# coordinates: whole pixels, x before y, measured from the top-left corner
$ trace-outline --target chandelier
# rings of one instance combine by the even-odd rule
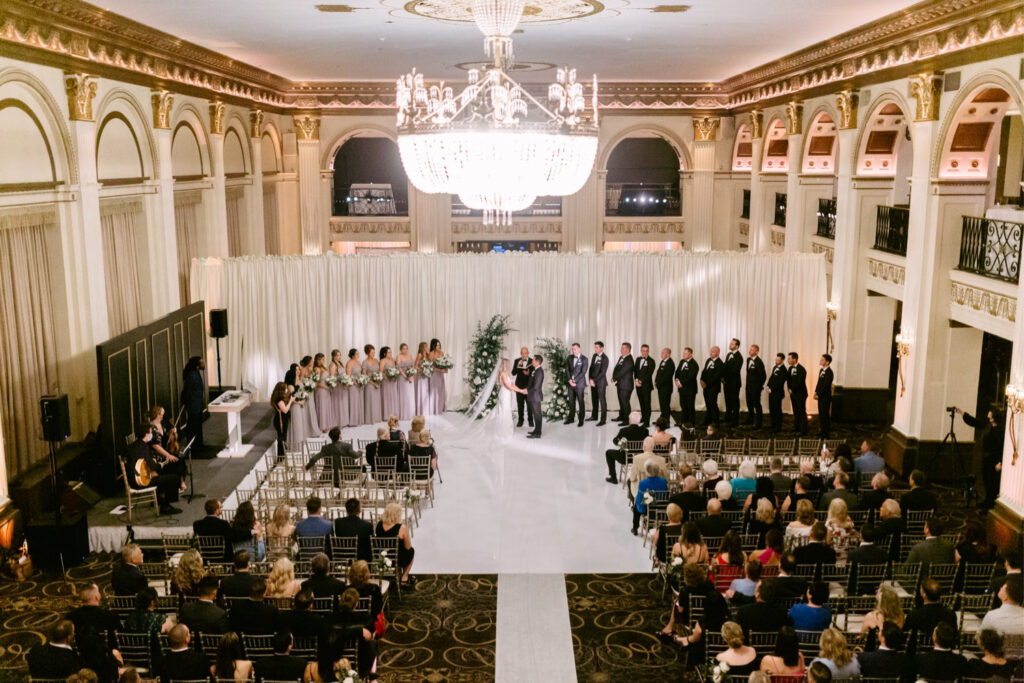
[[[485,53],[494,60],[488,68],[468,70],[468,85],[458,93],[443,82],[428,86],[416,69],[398,79],[396,87],[398,142],[402,163],[411,182],[422,192],[455,194],[470,209],[483,211],[483,224],[509,225],[512,213],[528,208],[539,195],[571,195],[580,189],[590,175],[597,149],[597,80],[592,81],[589,113],[583,83],[577,81],[575,69],[559,68],[544,104],[507,74],[513,63],[511,35],[522,16],[525,0],[473,0],[471,8],[475,23],[484,35]]]

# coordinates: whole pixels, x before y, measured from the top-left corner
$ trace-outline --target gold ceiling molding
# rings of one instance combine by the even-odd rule
[[[730,107],[728,93],[718,85],[702,83],[677,83],[601,82],[598,92],[599,108],[606,109],[631,110],[726,110]]]
[[[297,139],[300,141],[315,141],[319,140],[320,116],[313,114],[302,114],[293,116]]]
[[[914,75],[910,80],[909,85],[910,95],[916,100],[915,121],[937,121],[939,117],[939,110],[942,88],[942,79],[941,75],[930,72]]]
[[[250,121],[250,137],[255,138],[261,137],[262,125],[264,113],[261,109],[254,109],[249,113]]]
[[[157,129],[170,129],[170,113],[174,100],[174,95],[166,90],[154,90],[151,95],[151,99],[153,112],[153,126]]]
[[[760,139],[763,134],[763,113],[759,110],[753,110],[748,113],[748,119],[751,131],[751,139]]]
[[[844,130],[851,130],[857,128],[858,111],[859,101],[859,92],[847,89],[840,92],[836,95],[836,103],[840,116],[839,129]]]
[[[695,142],[714,142],[717,138],[717,133],[720,123],[720,117],[704,116],[694,116],[692,119]]]
[[[65,78],[65,88],[68,98],[69,119],[73,121],[94,121],[92,103],[97,91],[97,82],[95,78],[87,74],[73,73],[66,73]]]
[[[787,131],[789,135],[800,135],[802,131],[803,103],[796,101],[791,101],[786,104],[785,109],[785,114],[787,122]]]
[[[226,108],[223,102],[216,101],[209,104],[210,128],[210,134],[224,134],[224,121]]]

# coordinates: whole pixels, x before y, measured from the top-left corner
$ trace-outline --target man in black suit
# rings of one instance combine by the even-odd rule
[[[792,621],[783,607],[774,603],[776,596],[772,581],[760,581],[755,590],[755,596],[756,602],[740,607],[736,613],[736,620],[748,637],[751,632],[767,632],[778,631],[782,626],[792,625]]]
[[[311,458],[305,467],[306,472],[310,470],[321,460],[328,459],[333,472],[333,478],[334,486],[340,488],[343,478],[342,467],[357,467],[361,464],[359,456],[348,442],[340,442],[341,429],[335,426],[331,428],[328,434],[330,442],[322,447],[318,453]]]
[[[149,424],[143,422],[135,430],[135,440],[128,448],[125,459],[125,471],[130,488],[136,490],[156,486],[159,511],[161,515],[171,515],[180,514],[182,510],[172,505],[179,497],[180,478],[177,474],[161,473],[161,464],[156,460],[151,444],[153,433]],[[149,482],[145,482],[139,478],[139,471],[143,464],[150,474]]]
[[[870,490],[860,492],[861,504],[862,509],[877,512],[885,501],[891,497],[888,491],[891,482],[888,476],[883,472],[878,472],[872,477]]]
[[[148,581],[139,568],[143,561],[143,554],[141,548],[136,543],[129,543],[123,547],[121,553],[122,561],[114,566],[112,570],[111,585],[115,595],[123,596],[128,595],[135,595],[140,590],[148,586]]]
[[[729,341],[728,351],[725,357],[723,378],[726,412],[726,421],[729,426],[734,427],[739,424],[741,375],[744,364],[739,348],[740,344],[738,339],[734,338]]]
[[[907,615],[904,626],[904,630],[912,639],[916,638],[916,634],[923,634],[932,633],[939,623],[946,623],[955,629],[957,622],[957,618],[953,610],[941,604],[942,591],[941,586],[937,580],[931,577],[927,577],[922,580],[919,592],[923,603],[920,607],[916,607]]]
[[[653,377],[655,368],[654,360],[649,357],[650,349],[648,344],[642,344],[640,355],[635,361],[634,368],[634,382],[641,412],[641,426],[650,427],[651,405],[651,398],[654,387]]]
[[[785,355],[777,352],[773,367],[767,381],[767,388],[769,399],[769,411],[772,433],[782,432],[783,420],[782,402],[785,395],[785,388],[788,382],[788,372],[785,365]]]
[[[895,622],[885,621],[879,631],[878,635],[879,643],[877,650],[870,652],[862,652],[857,655],[861,676],[872,678],[899,678],[904,674],[908,661],[906,655],[900,650],[903,640],[903,635],[899,626]]]
[[[849,488],[850,481],[849,476],[844,472],[838,471],[833,480],[833,490],[826,493],[819,498],[818,510],[828,510],[829,506],[834,499],[839,498],[843,500],[847,505],[848,510],[854,510],[859,509],[859,498]]]
[[[702,536],[707,537],[719,538],[725,535],[732,527],[731,521],[722,515],[723,506],[721,500],[714,498],[707,502],[706,507],[707,514],[696,522],[701,532]]]
[[[576,418],[576,412],[578,407],[578,427],[582,427],[585,419],[585,389],[587,385],[588,359],[581,354],[581,345],[575,341],[572,345],[572,353],[567,360],[566,372],[569,383],[570,410],[569,415],[564,424],[571,424]]]
[[[205,360],[200,356],[193,356],[187,362],[182,375],[183,380],[180,398],[182,406],[186,409],[186,424],[182,434],[183,439],[182,444],[188,444],[192,439],[192,453],[194,457],[205,457],[203,431],[204,413],[206,409],[206,384],[202,374],[205,369]]]
[[[537,353],[533,358],[533,368],[530,374],[528,386],[524,389],[518,389],[519,393],[526,395],[527,401],[534,416],[535,429],[527,434],[527,438],[540,438],[542,434],[543,417],[541,408],[543,397],[543,387],[544,373],[542,367],[543,357]]]
[[[693,475],[689,475],[683,481],[683,490],[669,497],[669,503],[673,503],[680,507],[684,514],[683,521],[689,520],[691,512],[700,512],[706,510],[707,502],[705,496],[700,493],[698,481]]]
[[[933,649],[931,651],[919,652],[914,659],[915,680],[938,681],[952,681],[960,678],[965,675],[967,663],[964,657],[952,651],[957,645],[958,638],[955,627],[941,621],[934,628],[932,632]]]
[[[903,518],[899,503],[895,499],[889,498],[883,502],[879,509],[878,516],[875,526],[876,536],[876,543],[884,547],[888,546],[890,550],[890,559],[895,561],[899,555],[899,548],[901,536],[906,530],[906,524]]]
[[[31,677],[39,679],[63,679],[78,671],[82,666],[82,662],[73,647],[74,633],[74,625],[69,619],[59,620],[49,633],[49,642],[34,646],[26,655],[26,659]]]
[[[944,530],[943,524],[936,516],[932,516],[924,523],[924,532],[925,538],[912,547],[907,557],[907,564],[921,563],[923,569],[926,573],[932,564],[953,564],[955,560],[955,548],[941,536]]]
[[[72,622],[80,641],[86,634],[97,634],[105,636],[108,631],[118,631],[122,625],[116,614],[100,606],[101,593],[97,585],[94,583],[82,588],[79,592],[80,605],[68,613],[66,618]]]
[[[218,536],[224,539],[225,554],[222,561],[232,561],[232,544],[231,539],[233,535],[231,525],[220,517],[222,508],[221,501],[216,498],[208,498],[204,504],[206,516],[193,522],[193,531],[195,536]]]
[[[927,487],[928,482],[927,477],[923,471],[916,469],[911,472],[909,479],[912,488],[900,498],[900,505],[903,512],[935,510],[937,506],[937,500],[935,496]]]
[[[515,360],[512,370],[515,386],[520,389],[527,388],[529,381],[529,376],[532,369],[531,360],[527,346],[522,346],[520,352],[520,357]],[[530,427],[534,427],[533,416],[528,410],[525,394],[517,393],[516,396],[517,401],[518,421],[517,426],[522,427],[524,423],[524,413],[528,418]]]
[[[887,547],[876,545],[877,533],[873,524],[865,523],[861,529],[861,541],[858,547],[851,549],[848,554],[847,565],[850,569],[849,584],[851,588],[856,588],[856,592],[851,594],[864,595],[875,594],[881,579],[862,579],[858,574],[858,568],[862,565],[885,565],[889,559],[889,551]]]
[[[346,589],[344,582],[329,576],[330,561],[326,554],[318,553],[312,560],[310,566],[312,576],[301,584],[301,590],[310,590],[316,598],[336,596]]]
[[[276,606],[265,601],[267,587],[266,578],[258,576],[252,579],[248,599],[242,600],[234,600],[231,605],[230,616],[230,623],[232,630],[239,633],[254,634],[267,634],[275,632],[280,615]]]
[[[361,518],[361,505],[358,498],[350,498],[345,502],[346,516],[334,520],[334,535],[338,537],[358,537],[356,559],[370,562],[372,558],[370,538],[373,534],[373,527],[372,523]]]
[[[631,343],[623,342],[620,348],[620,356],[613,369],[611,381],[616,388],[619,405],[619,411],[618,424],[626,427],[630,410],[630,401],[634,385],[634,360],[631,354]]]
[[[725,367],[720,357],[720,348],[712,345],[708,358],[700,375],[700,385],[702,389],[706,407],[706,415],[704,426],[713,424],[717,427],[720,423],[720,415],[718,405],[718,397],[721,390]]]
[[[759,355],[759,345],[753,343],[748,349],[748,358],[745,363],[746,372],[745,395],[748,413],[747,418],[744,424],[748,426],[753,425],[755,429],[761,429],[763,421],[763,408],[761,402],[761,393],[764,387],[767,377],[765,366]]]
[[[218,634],[227,632],[229,628],[227,613],[215,603],[218,589],[218,580],[216,576],[209,575],[200,580],[198,587],[198,600],[185,603],[180,610],[179,621],[193,631],[210,634]]]
[[[225,598],[245,598],[249,596],[254,578],[250,571],[250,553],[243,548],[234,553],[233,562],[234,569],[232,574],[223,578],[220,583],[219,590],[221,596]]]
[[[671,349],[666,347],[661,350],[661,359],[657,367],[654,380],[654,384],[658,394],[660,414],[669,424],[671,420],[671,403],[675,370],[675,363],[671,356]]]
[[[255,660],[254,665],[255,673],[260,680],[269,681],[294,681],[302,679],[306,664],[305,660],[290,654],[294,639],[289,631],[278,631],[272,638],[273,655]]]
[[[813,397],[817,400],[820,426],[819,438],[828,439],[830,435],[831,417],[832,388],[834,375],[830,365],[833,357],[827,353],[821,356],[820,363],[821,368],[818,377]]]
[[[794,417],[794,430],[800,435],[807,435],[807,425],[806,402],[808,394],[806,383],[806,371],[799,361],[799,355],[796,351],[788,353],[789,374],[787,380]]]
[[[779,573],[775,578],[770,580],[777,599],[792,598],[801,598],[807,593],[807,582],[805,578],[795,575],[797,568],[797,562],[795,556],[792,552],[785,552],[780,559]]]
[[[588,374],[589,382],[591,389],[592,409],[591,417],[586,421],[593,421],[598,420],[598,410],[600,405],[600,420],[597,426],[603,426],[607,420],[607,403],[606,399],[608,359],[604,351],[604,345],[601,340],[594,343],[594,354],[591,360]]]
[[[826,534],[826,527],[821,521],[817,521],[812,526],[809,533],[809,543],[794,549],[793,554],[798,564],[835,564],[837,556],[835,550],[825,544]]]
[[[314,603],[314,596],[311,590],[303,589],[298,592],[293,600],[293,608],[281,613],[282,623],[295,639],[320,637],[326,624],[325,620],[322,615],[312,611],[312,607]]]
[[[625,463],[625,454],[620,445],[627,441],[643,441],[649,434],[648,430],[640,426],[640,412],[634,412],[629,415],[629,424],[618,431],[612,442],[616,447],[606,451],[606,459],[609,475],[606,479],[609,483],[618,484],[616,469],[616,463]]]
[[[997,597],[1000,590],[1008,577],[1013,576],[1021,577],[1022,571],[1022,554],[1020,549],[1012,546],[1006,549],[1002,555],[1004,573],[998,574],[991,579],[989,586],[988,593],[993,596],[993,608],[997,608],[1001,604],[1001,600]]]
[[[677,426],[693,427],[695,419],[695,398],[697,394],[697,382],[699,371],[699,367],[693,356],[693,350],[689,347],[685,347],[682,354],[682,359],[676,369],[675,376],[675,384],[678,390],[681,412],[680,422]]]
[[[172,628],[168,637],[170,650],[163,658],[161,669],[161,683],[168,683],[172,680],[206,680],[210,675],[210,666],[205,654],[190,647],[191,639],[191,629],[184,624],[179,623]]]

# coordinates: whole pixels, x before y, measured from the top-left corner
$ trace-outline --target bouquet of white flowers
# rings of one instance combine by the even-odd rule
[[[413,492],[411,488],[406,488],[404,491],[404,499],[407,503],[414,504],[419,501],[419,496]]]
[[[372,372],[369,377],[372,382],[379,385],[384,381],[384,375],[380,370]]]
[[[712,674],[712,680],[716,683],[721,683],[729,679],[728,673],[730,666],[724,662],[720,662],[713,667]]]
[[[317,385],[317,381],[313,380],[312,376],[307,378],[302,381],[302,387],[307,393],[312,394],[315,390]]]
[[[337,387],[339,383],[339,378],[336,374],[326,377],[325,382],[329,388],[333,389]]]
[[[303,388],[297,388],[293,395],[296,402],[303,403],[309,398],[309,393]]]
[[[683,586],[683,574],[686,565],[684,559],[680,556],[673,556],[665,569],[667,575],[669,579],[675,586]]]
[[[342,659],[340,667],[337,673],[337,677],[340,683],[361,683],[362,680],[354,669],[349,668],[350,664],[347,659]]]
[[[393,566],[393,561],[388,556],[388,550],[381,550],[379,555],[375,562],[376,573],[381,574],[388,574]]]
[[[645,505],[651,505],[654,501],[652,494],[648,492],[644,492],[643,497],[643,501]]]
[[[343,387],[351,387],[355,384],[353,376],[349,375],[338,375],[338,384]]]
[[[421,376],[425,378],[429,378],[433,373],[433,366],[432,362],[427,360],[423,360],[420,367],[419,371]]]
[[[310,375],[310,379],[315,383],[319,383],[321,379],[321,373],[317,372],[315,372]]]
[[[451,358],[446,354],[442,354],[442,356],[438,358],[433,361],[433,366],[439,369],[443,370],[447,370],[452,368],[454,364]]]
[[[353,378],[356,384],[360,387],[364,387],[368,384],[370,380],[369,376],[365,375],[354,375]]]
[[[389,367],[384,370],[384,374],[386,378],[391,381],[395,381],[402,375],[402,371],[396,367]]]

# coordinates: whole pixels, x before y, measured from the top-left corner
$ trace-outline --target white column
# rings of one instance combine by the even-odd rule
[[[583,253],[591,253],[601,250],[603,245],[603,231],[605,184],[607,171],[593,171],[579,191],[562,199],[562,250]]]
[[[149,277],[144,279],[148,284],[153,305],[153,319],[159,318],[177,309],[179,305],[177,274],[178,270],[176,232],[174,208],[174,186],[172,152],[173,133],[170,127],[170,110],[173,104],[173,95],[165,91],[154,91],[152,95],[153,113],[153,133],[155,145],[157,193],[153,201],[148,228]]]
[[[209,150],[211,166],[211,189],[205,193],[209,201],[206,202],[208,222],[205,230],[201,233],[199,241],[200,251],[199,256],[229,257],[229,251],[227,231],[226,194],[224,154],[224,104],[219,102],[212,102],[210,106],[210,131]]]
[[[807,191],[800,181],[800,174],[802,162],[802,151],[804,135],[800,132],[789,134],[788,141],[787,206],[784,251],[804,251],[808,249],[807,222]]]
[[[714,169],[716,157],[716,141],[712,138],[708,140],[694,140],[693,151],[692,197],[688,197],[691,209],[687,212],[691,219],[685,227],[690,249],[694,251],[710,251],[712,247],[712,230],[714,215]]]
[[[1013,439],[1011,437],[1011,428],[1018,444],[1018,452],[1024,452],[1024,413],[1015,414],[1011,411],[1007,411],[1001,477],[1000,493],[998,501],[1016,515],[1016,519],[1005,520],[1019,532],[1024,511],[1024,456],[1018,456],[1014,465]],[[1024,386],[1024,316],[1018,313],[1015,325],[1009,379],[1009,383],[1019,389]],[[1020,278],[1017,290],[1017,302],[1024,301],[1024,278]],[[1001,513],[997,506],[997,514]]]
[[[761,111],[756,110],[749,112],[749,121],[751,128],[752,158],[750,176],[750,190],[748,252],[753,253],[769,252],[771,248],[771,229],[770,220],[766,219],[764,188],[761,176],[761,167],[764,141],[763,134],[763,117]]]
[[[248,228],[243,230],[244,237],[247,241],[246,253],[253,255],[266,255],[265,222],[263,196],[262,150],[261,127],[263,115],[262,110],[252,110],[250,114],[250,131],[251,167],[252,184],[247,192],[248,202]]]
[[[446,194],[428,194],[422,192],[410,183],[409,202],[409,210],[412,242],[411,249],[422,253],[444,253],[453,251],[451,228],[451,197]]]
[[[319,116],[306,114],[294,116],[298,153],[299,197],[302,243],[302,254],[320,254],[324,249],[322,203],[319,157],[319,134],[320,120]]]
[[[334,170],[320,170],[320,186],[319,193],[321,205],[320,214],[322,217],[322,235],[321,239],[326,248],[329,248],[333,238],[333,233],[331,232],[330,219],[333,214]]]

